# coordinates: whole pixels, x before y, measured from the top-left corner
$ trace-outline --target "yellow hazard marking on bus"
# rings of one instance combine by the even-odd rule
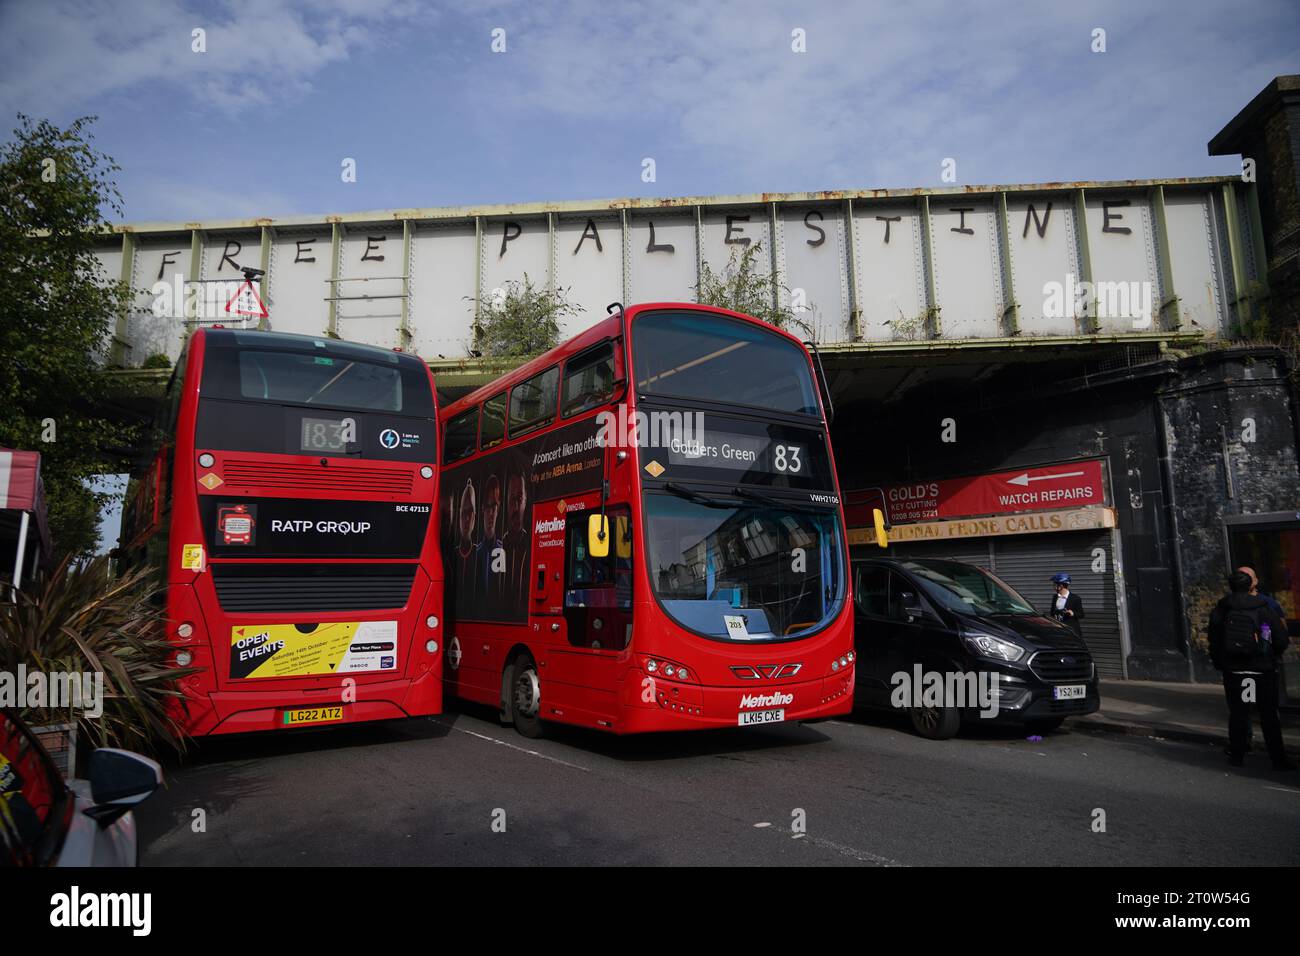
[[[223,479],[214,473],[210,472],[199,479],[199,483],[203,485],[209,490],[213,490],[224,483]]]
[[[643,469],[656,479],[665,471],[664,467],[656,461],[652,459]]]

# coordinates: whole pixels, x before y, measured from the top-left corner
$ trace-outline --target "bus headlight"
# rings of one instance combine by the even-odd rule
[[[176,654],[176,664],[181,667],[186,667],[190,665],[193,659],[192,654],[186,650],[182,650]]]
[[[646,668],[647,672],[652,674],[657,672],[659,668],[657,661],[651,659],[647,661]]]
[[[211,468],[215,461],[214,456],[209,453],[203,453],[198,457],[198,462],[202,468]]]
[[[431,467],[426,465],[420,468],[420,474],[422,478],[429,479],[433,477],[433,471]]]
[[[437,615],[429,615],[426,620],[426,626],[430,629],[437,629],[439,622]]]
[[[177,635],[183,639],[187,639],[191,637],[193,633],[193,628],[192,624],[188,622],[184,622],[179,625],[177,629]]]
[[[426,651],[431,654],[438,652],[438,644],[436,640],[430,640],[426,642]]]

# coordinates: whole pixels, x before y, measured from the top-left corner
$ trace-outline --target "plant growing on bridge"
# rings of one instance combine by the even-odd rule
[[[196,668],[179,668],[168,663],[174,649],[165,637],[163,609],[156,601],[160,588],[151,569],[137,569],[114,579],[108,556],[77,564],[66,558],[53,571],[39,576],[23,591],[0,602],[0,671],[15,675],[22,664],[27,673],[89,675],[93,681],[102,680],[102,714],[92,718],[83,707],[77,711],[45,705],[19,708],[25,720],[31,725],[76,722],[82,739],[96,747],[109,746],[155,752],[164,747],[183,749],[183,733],[166,712],[166,702],[180,694],[174,682],[196,672]]]
[[[120,197],[111,177],[119,167],[89,143],[91,118],[77,119],[64,129],[20,115],[12,140],[0,147],[0,301],[0,445],[40,451],[54,545],[62,553],[85,554],[94,549],[98,535],[98,510],[112,495],[90,491],[83,481],[93,475],[127,471],[129,450],[139,427],[109,415],[108,386],[100,360],[109,345],[115,318],[125,310],[129,292],[124,284],[104,274],[94,254],[95,238],[107,227],[106,212],[122,213]]]
[[[776,274],[758,269],[762,242],[754,242],[747,245],[734,245],[727,265],[720,273],[715,272],[707,261],[702,262],[699,281],[695,287],[697,303],[715,306],[753,316],[785,330],[815,340],[817,331],[810,320],[816,312],[810,304],[806,310],[796,311],[789,302],[792,297],[790,289],[782,283]]]
[[[568,288],[535,286],[526,272],[522,281],[512,279],[488,296],[475,300],[480,308],[470,352],[489,357],[520,357],[537,355],[559,344],[561,319],[582,311],[581,307],[568,301]]]

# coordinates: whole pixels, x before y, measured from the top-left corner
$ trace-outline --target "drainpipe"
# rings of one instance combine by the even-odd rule
[[[1162,478],[1166,488],[1166,508],[1171,537],[1175,589],[1179,597],[1180,617],[1180,629],[1188,671],[1189,684],[1195,680],[1194,663],[1192,657],[1190,627],[1185,598],[1184,575],[1176,508],[1176,495],[1169,450],[1168,437],[1170,424],[1161,393],[1158,389],[1153,398],[1157,406],[1160,421],[1159,456]]]

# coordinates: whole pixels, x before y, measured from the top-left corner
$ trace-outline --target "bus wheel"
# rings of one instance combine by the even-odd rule
[[[515,729],[527,738],[540,738],[543,734],[543,725],[540,717],[541,703],[540,681],[536,664],[530,655],[524,654],[515,659],[509,670],[508,704]]]
[[[909,708],[909,714],[913,727],[918,734],[928,739],[936,740],[949,739],[959,731],[961,719],[959,711],[953,706],[926,706]]]

